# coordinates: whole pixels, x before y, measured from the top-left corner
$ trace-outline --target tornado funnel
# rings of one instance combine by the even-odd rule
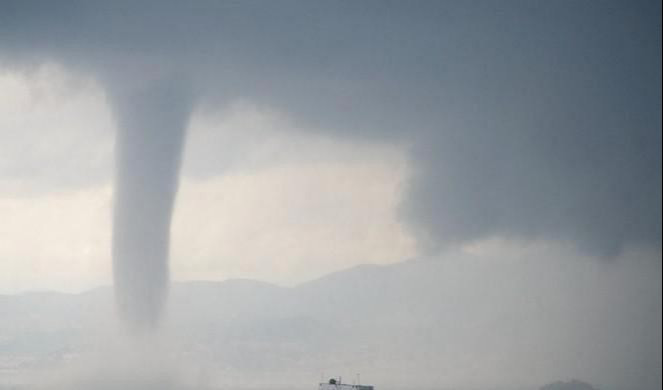
[[[178,186],[178,177],[186,129],[191,109],[190,93],[183,83],[175,79],[152,81],[118,91],[110,88],[109,97],[116,117],[117,131],[115,150],[116,156],[114,195],[112,251],[114,284],[117,306],[121,316],[129,327],[136,331],[147,331],[156,327],[162,313],[169,282],[169,241],[171,217]]]

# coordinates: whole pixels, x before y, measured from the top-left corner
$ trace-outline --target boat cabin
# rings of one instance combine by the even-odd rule
[[[319,390],[374,390],[374,387],[369,385],[343,384],[341,384],[339,380],[332,378],[326,383],[320,383]]]

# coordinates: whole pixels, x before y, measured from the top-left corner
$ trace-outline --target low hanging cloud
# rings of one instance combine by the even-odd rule
[[[402,208],[402,216],[417,233],[421,243],[433,250],[494,236],[567,240],[592,253],[611,257],[630,245],[661,246],[661,44],[660,3],[653,1],[585,3],[560,1],[548,4],[437,2],[411,4],[380,2],[343,3],[278,2],[273,4],[216,2],[188,6],[178,2],[89,2],[45,3],[8,1],[0,14],[0,61],[10,67],[24,68],[45,61],[56,61],[77,72],[94,75],[104,86],[134,85],[161,73],[188,80],[199,101],[217,107],[244,97],[297,119],[301,128],[364,142],[396,143],[410,148],[414,171]]]

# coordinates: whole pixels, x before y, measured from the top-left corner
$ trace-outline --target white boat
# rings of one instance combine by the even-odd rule
[[[333,378],[326,383],[320,383],[318,390],[374,390],[374,387],[371,385],[347,384],[342,384],[340,380],[341,379],[337,380]]]

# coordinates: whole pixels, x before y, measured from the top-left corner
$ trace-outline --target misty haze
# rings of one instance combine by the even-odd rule
[[[653,0],[528,2],[524,1],[210,1],[0,0],[0,390],[652,390],[662,388],[661,109],[661,2]]]

